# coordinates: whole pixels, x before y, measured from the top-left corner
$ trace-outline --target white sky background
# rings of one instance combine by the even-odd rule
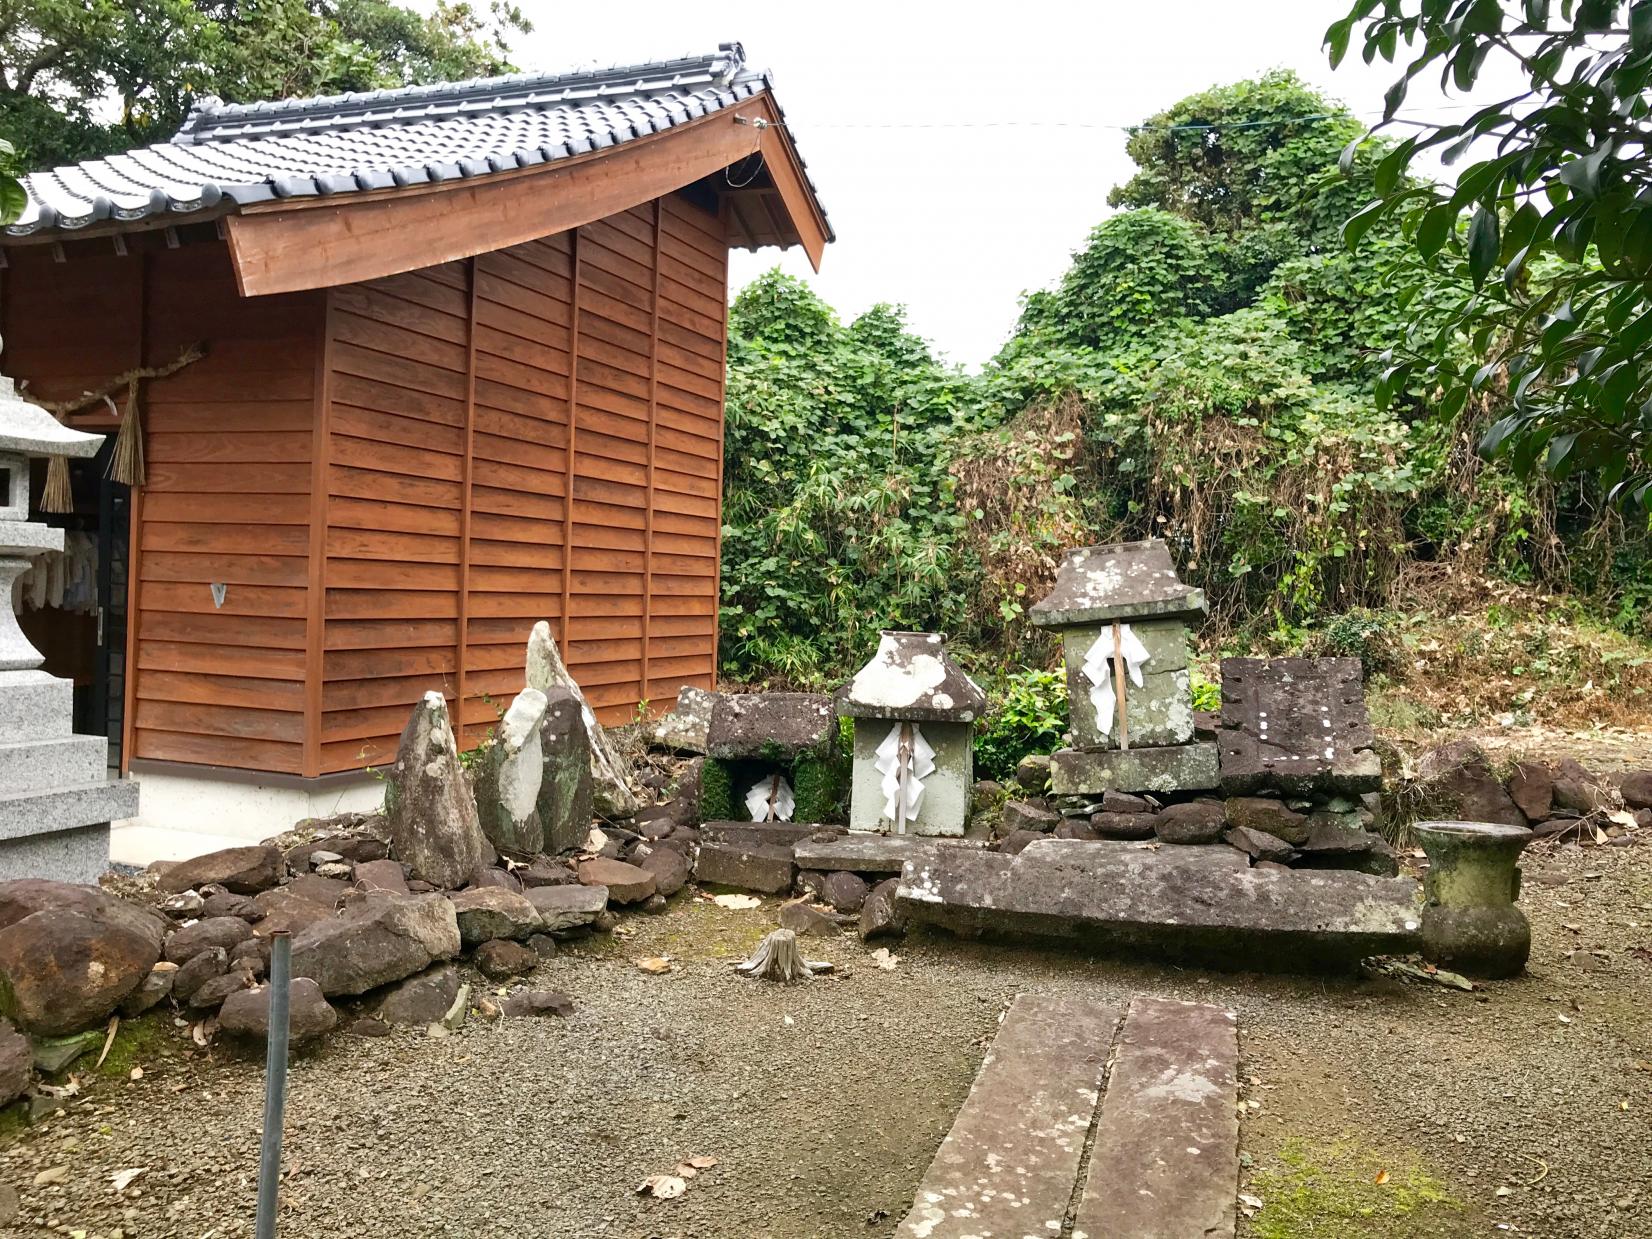
[[[1325,27],[1348,8],[1346,0],[1175,0],[1154,4],[1028,0],[992,4],[843,0],[831,5],[692,6],[677,0],[633,0],[621,5],[525,0],[536,31],[515,46],[513,58],[525,71],[641,61],[711,50],[719,41],[740,40],[751,63],[772,70],[777,94],[837,234],[816,277],[799,249],[733,254],[733,289],[776,264],[806,279],[847,320],[880,300],[905,304],[911,326],[952,360],[976,368],[993,354],[1013,329],[1021,293],[1056,281],[1091,227],[1107,215],[1106,192],[1133,174],[1121,129],[1207,87],[1287,66],[1373,122],[1397,69],[1381,62],[1367,68],[1355,50],[1334,74],[1320,45]],[[1418,89],[1401,113],[1422,120],[1442,115],[1439,94]]]

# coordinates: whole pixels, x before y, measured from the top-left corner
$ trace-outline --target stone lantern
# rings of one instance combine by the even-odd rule
[[[1158,539],[1078,548],[1067,553],[1050,594],[1030,609],[1032,623],[1062,634],[1073,747],[1052,755],[1051,788],[1057,794],[1098,794],[1105,791],[1162,792],[1213,789],[1218,783],[1217,745],[1196,740],[1189,674],[1188,621],[1202,618],[1207,610],[1203,592],[1179,581],[1165,543]]]
[[[22,633],[15,615],[13,585],[35,556],[64,549],[63,531],[29,520],[30,458],[90,457],[98,451],[104,436],[74,431],[60,424],[48,411],[17,396],[12,379],[0,376],[0,633],[0,879],[43,877],[93,883],[108,867],[110,821],[136,815],[137,787],[132,782],[107,778],[108,738],[72,735],[73,682],[41,671],[43,658]]]
[[[984,693],[947,655],[944,634],[884,631],[876,654],[838,694],[838,712],[854,721],[850,830],[936,836],[961,836],[965,828],[973,779],[973,726],[985,704]]]

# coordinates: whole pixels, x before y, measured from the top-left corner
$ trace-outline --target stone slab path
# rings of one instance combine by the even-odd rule
[[[1117,1008],[1068,996],[1021,994],[1013,1001],[967,1099],[924,1178],[896,1237],[907,1239],[1232,1239],[1238,1165],[1236,1016],[1217,1007],[1149,998],[1134,999],[1121,1024]]]

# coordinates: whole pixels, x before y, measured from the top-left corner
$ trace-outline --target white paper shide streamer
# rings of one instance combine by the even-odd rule
[[[771,820],[790,821],[795,809],[795,801],[792,789],[783,775],[777,773],[756,782],[746,795],[745,801],[751,821],[758,822]]]
[[[1100,734],[1109,735],[1114,731],[1116,703],[1113,666],[1115,652],[1113,629],[1105,626],[1086,654],[1082,668],[1091,685],[1089,696],[1095,711],[1097,729]],[[1120,650],[1131,682],[1139,688],[1143,683],[1142,668],[1148,660],[1149,654],[1127,623],[1118,627]]]
[[[875,768],[883,775],[881,787],[886,799],[883,814],[885,818],[902,826],[916,818],[922,803],[925,779],[935,770],[934,751],[916,723],[897,722],[876,751]],[[903,752],[902,729],[907,729],[910,736],[910,752]]]

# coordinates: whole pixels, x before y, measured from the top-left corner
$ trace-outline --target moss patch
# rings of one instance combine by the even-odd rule
[[[795,765],[793,783],[795,802],[794,821],[810,823],[844,823],[847,819],[845,801],[848,781],[846,765],[833,754],[822,758],[804,758]]]
[[[159,1062],[177,1055],[185,1046],[184,1034],[173,1025],[169,1004],[163,1003],[160,1007],[135,1019],[123,1019],[108,1054],[96,1072],[99,1077],[125,1079],[134,1067],[143,1067],[147,1073]],[[88,1066],[96,1061],[96,1051],[77,1066]]]
[[[703,821],[725,821],[733,819],[733,772],[728,762],[716,759],[708,759],[704,765],[701,776],[700,807],[699,817]]]
[[[1254,1173],[1246,1190],[1265,1202],[1250,1224],[1249,1233],[1257,1239],[1338,1239],[1356,1234],[1369,1239],[1417,1239],[1424,1236],[1459,1236],[1469,1222],[1462,1203],[1452,1197],[1444,1183],[1425,1172],[1414,1155],[1406,1153],[1391,1157],[1348,1142],[1313,1148],[1293,1139],[1280,1148],[1276,1164]]]

